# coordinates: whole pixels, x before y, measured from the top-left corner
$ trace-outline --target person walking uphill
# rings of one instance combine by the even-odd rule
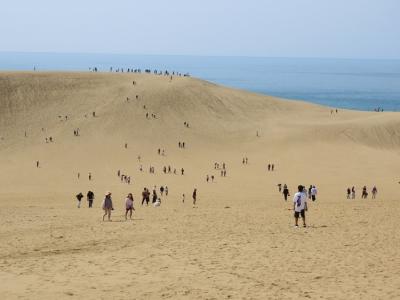
[[[132,193],[129,193],[125,201],[126,208],[125,219],[126,221],[127,219],[128,211],[130,214],[130,219],[132,219],[132,211],[135,210],[133,206],[133,203],[134,201]]]
[[[193,199],[193,206],[197,205],[196,204],[197,198],[197,189],[194,189],[192,197]]]
[[[308,209],[307,204],[307,198],[305,193],[304,192],[304,188],[301,184],[298,187],[298,192],[294,195],[293,202],[293,206],[295,222],[295,227],[298,227],[298,220],[300,215],[303,221],[303,227],[306,227],[306,222],[305,213]]]
[[[287,201],[288,196],[290,196],[289,190],[286,184],[284,184],[283,190],[284,200]]]
[[[108,221],[111,221],[111,212],[113,209],[113,205],[111,196],[111,192],[106,192],[105,197],[103,201],[102,207],[104,211],[103,220],[103,222],[106,215],[108,216]]]
[[[94,193],[92,191],[88,191],[87,195],[88,205],[89,208],[92,208],[94,197]]]
[[[78,203],[77,207],[80,208],[81,204],[81,199],[84,197],[82,193],[80,193],[76,195],[77,201],[78,199]]]

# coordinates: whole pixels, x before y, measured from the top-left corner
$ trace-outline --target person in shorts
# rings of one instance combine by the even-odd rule
[[[126,212],[125,213],[125,220],[127,220],[128,211],[130,214],[130,219],[132,219],[132,213],[134,209],[133,204],[134,201],[132,193],[130,193],[126,196],[128,197],[125,199]]]
[[[304,192],[304,186],[300,185],[298,187],[298,192],[294,195],[293,202],[293,206],[295,222],[295,227],[298,227],[298,220],[300,215],[303,221],[303,227],[306,227],[306,224],[305,211],[307,211],[307,197],[305,193]]]

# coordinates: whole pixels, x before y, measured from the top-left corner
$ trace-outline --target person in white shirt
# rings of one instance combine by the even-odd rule
[[[316,200],[317,190],[315,186],[312,186],[311,193],[311,197],[312,201],[315,201]]]
[[[298,222],[299,216],[301,216],[303,221],[303,226],[306,227],[305,211],[307,211],[307,197],[305,193],[304,192],[304,186],[300,185],[298,187],[298,192],[294,195],[293,202],[293,206],[295,222],[295,227],[298,227]]]

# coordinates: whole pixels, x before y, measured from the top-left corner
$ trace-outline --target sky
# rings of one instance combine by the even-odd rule
[[[178,55],[231,56],[296,57],[360,58],[400,59],[400,0],[142,0],[0,0],[0,51],[35,52],[157,54]]]

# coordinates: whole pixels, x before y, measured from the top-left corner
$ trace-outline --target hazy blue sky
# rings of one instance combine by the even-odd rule
[[[0,17],[0,51],[91,52],[149,54],[237,55],[248,56],[313,57],[376,58],[400,58],[400,0],[201,0],[195,1],[185,0],[22,0],[1,0]]]

